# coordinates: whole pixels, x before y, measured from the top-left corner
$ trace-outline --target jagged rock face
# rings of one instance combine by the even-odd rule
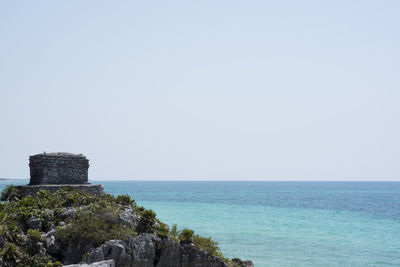
[[[63,264],[71,264],[75,263],[80,262],[84,254],[91,250],[93,248],[90,243],[83,241],[78,241],[80,242],[76,242],[68,244],[68,246],[63,248],[61,252],[61,253],[63,260]]]
[[[90,264],[79,264],[67,265],[63,265],[66,267],[116,267],[115,264],[114,260],[109,260],[105,261],[97,262]]]
[[[170,238],[165,238],[162,240],[158,237],[148,234],[141,234],[136,237],[130,237],[127,242],[120,240],[111,240],[97,248],[92,250],[85,259],[86,264],[112,259],[115,261],[116,266],[125,267],[129,267],[133,266],[138,267],[188,267],[201,267],[205,266],[212,267],[223,267],[227,266],[220,258],[211,256],[195,246],[191,244],[186,244],[182,245]]]
[[[51,236],[46,238],[46,242],[47,252],[52,255],[56,255],[61,251],[61,247],[57,242],[54,236]]]
[[[252,267],[254,266],[252,261],[244,261],[238,258],[234,258],[231,260],[233,267]]]
[[[26,222],[26,223],[30,229],[37,229],[41,230],[42,226],[42,223],[41,222],[37,217],[33,216],[29,218]]]
[[[78,209],[71,207],[69,208],[65,208],[60,215],[60,217],[65,223],[69,223],[77,212],[78,210]]]
[[[125,267],[135,266],[142,267],[153,266],[156,254],[156,248],[154,239],[160,239],[149,234],[142,234],[135,238],[131,236],[127,242],[120,240],[112,240],[108,241],[104,244],[97,248],[91,251],[86,259],[86,263],[91,263],[108,259],[113,259],[117,266]]]
[[[170,238],[165,238],[163,241],[160,258],[157,267],[172,267],[176,266],[189,267],[196,267],[207,266],[214,267],[227,266],[221,259],[209,255],[197,247],[190,243],[180,244],[176,241]]]
[[[136,228],[137,224],[138,218],[134,213],[132,210],[132,208],[127,208],[119,214],[120,221],[125,225],[129,224]]]

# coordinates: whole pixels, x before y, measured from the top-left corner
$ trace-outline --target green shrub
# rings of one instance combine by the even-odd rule
[[[112,214],[107,214],[106,217],[90,212],[81,212],[76,214],[70,225],[57,231],[56,237],[65,245],[71,242],[75,243],[80,242],[84,242],[90,244],[95,247],[99,246],[108,240],[115,239],[127,239],[128,235],[134,233],[134,229],[130,227],[126,227],[121,223],[116,223]],[[105,211],[104,215],[109,211]]]
[[[39,198],[49,198],[51,193],[50,192],[49,190],[42,189],[40,190],[36,193],[36,196]]]
[[[133,206],[135,202],[133,199],[132,200],[128,194],[124,195],[118,195],[116,198],[116,203],[123,205],[126,205]]]
[[[136,228],[139,233],[153,233],[155,229],[153,227],[156,221],[156,214],[153,210],[149,209],[150,210],[145,210],[141,215]]]
[[[46,263],[45,266],[46,267],[61,267],[64,266],[60,263],[62,262],[56,261],[54,262],[50,261]]]
[[[37,254],[30,256],[26,256],[22,258],[22,266],[39,267],[61,267],[62,265],[60,262],[56,261],[53,257],[39,254],[38,252]]]
[[[218,256],[216,255],[221,252],[218,246],[218,242],[214,241],[213,241],[211,237],[205,238],[207,237],[202,237],[198,235],[194,235],[193,238],[195,244],[202,249],[210,253],[210,255],[214,256]]]
[[[29,229],[27,232],[27,240],[25,246],[25,248],[29,255],[36,255],[39,251],[40,248],[39,243],[43,239],[41,235],[39,230],[35,229]]]
[[[144,217],[148,219],[154,220],[156,216],[156,214],[153,210],[149,209],[147,210],[145,210],[143,214],[143,218]]]
[[[16,225],[15,222],[12,221],[8,218],[5,222],[4,221],[0,227],[0,230],[1,238],[6,241],[13,243],[17,243],[17,244],[22,242],[22,236],[21,234],[22,232],[19,226]]]
[[[218,242],[214,241],[211,237],[205,238],[207,237],[202,237],[198,235],[194,235],[194,231],[186,228],[181,231],[177,231],[177,226],[178,225],[174,224],[171,229],[170,233],[172,237],[177,236],[178,236],[178,239],[182,242],[193,242],[196,246],[209,253],[211,256],[215,256],[219,257],[223,260],[228,264],[229,260],[228,258],[223,257],[219,247],[218,246]]]
[[[108,207],[107,208],[103,208],[97,211],[95,216],[100,217],[104,222],[104,223],[112,225],[114,224],[118,224],[120,220],[119,219],[119,213],[115,209]]]
[[[207,237],[202,237],[198,235],[194,235],[193,238],[195,245],[207,252],[212,256],[216,256],[220,258],[227,264],[230,266],[230,262],[229,258],[225,258],[221,252],[221,251],[218,245],[218,242],[213,240],[212,239],[211,237],[205,238]]]
[[[18,248],[19,247],[14,244],[10,243],[6,243],[0,252],[0,255],[3,260],[4,267],[5,266],[16,266],[17,263],[20,257],[20,253]]]
[[[161,237],[168,237],[169,235],[169,230],[167,225],[162,223],[161,222],[158,228],[157,235]]]
[[[179,239],[180,240],[185,242],[192,241],[194,232],[193,230],[185,228],[186,229],[184,229],[180,232],[178,237]]]
[[[143,206],[139,206],[138,208],[137,206],[137,211],[141,212],[139,211],[145,211],[145,208]]]
[[[33,241],[34,242],[39,242],[43,240],[43,238],[39,230],[37,229],[29,229],[27,232],[27,237],[28,239]]]
[[[177,229],[177,224],[173,224],[170,231],[171,236],[176,239],[177,238],[178,238],[179,233]]]
[[[20,199],[20,193],[18,189],[15,186],[11,185],[7,185],[2,192],[0,197],[1,201],[16,201]]]

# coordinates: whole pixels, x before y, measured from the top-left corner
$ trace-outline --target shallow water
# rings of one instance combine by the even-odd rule
[[[153,209],[161,220],[170,225],[176,223],[181,228],[186,227],[194,229],[199,234],[212,237],[219,242],[222,252],[229,257],[238,257],[252,260],[256,266],[400,266],[400,183],[392,182],[204,182],[194,181],[190,182],[174,181],[101,181],[106,192],[113,194],[129,194],[137,201],[138,205]],[[11,181],[0,181],[1,188]],[[17,184],[24,184],[28,181],[18,181]]]

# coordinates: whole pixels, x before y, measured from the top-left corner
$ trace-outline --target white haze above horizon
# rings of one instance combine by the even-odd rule
[[[89,177],[93,180],[148,180],[400,180],[400,1],[210,1],[10,1],[0,1],[0,178],[29,178],[28,156],[39,153],[60,151],[85,154],[90,160]]]

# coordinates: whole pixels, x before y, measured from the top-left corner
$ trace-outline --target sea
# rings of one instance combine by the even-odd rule
[[[106,192],[114,195],[129,194],[140,205],[155,211],[158,218],[169,225],[177,224],[179,229],[190,228],[202,236],[211,237],[218,242],[223,254],[230,258],[237,257],[248,260],[252,260],[255,266],[400,266],[400,182],[270,182],[242,181],[238,182],[228,181],[91,181],[103,185]],[[0,181],[0,189],[7,184],[26,184],[27,180]]]

